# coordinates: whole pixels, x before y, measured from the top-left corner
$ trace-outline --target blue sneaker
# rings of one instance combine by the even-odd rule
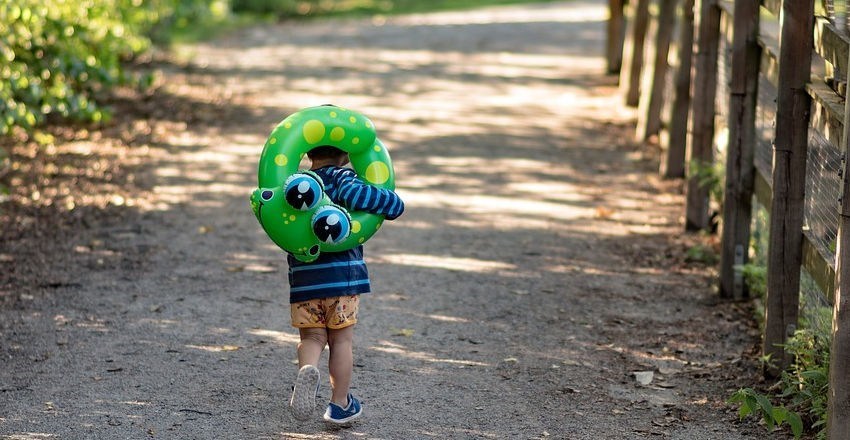
[[[323,417],[325,421],[336,424],[346,424],[359,418],[363,413],[362,407],[359,400],[349,393],[347,397],[348,399],[348,404],[346,408],[343,408],[332,402],[330,402],[326,411],[325,412]]]
[[[314,411],[319,384],[319,370],[314,366],[310,365],[306,365],[299,370],[293,389],[290,405],[291,410],[294,417],[299,420],[307,420]]]

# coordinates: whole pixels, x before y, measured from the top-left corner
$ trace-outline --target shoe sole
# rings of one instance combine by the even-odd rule
[[[308,365],[299,370],[290,403],[291,410],[294,417],[299,420],[307,420],[313,412],[315,408],[316,392],[319,380],[319,372],[317,368]]]
[[[362,411],[352,416],[340,420],[329,418],[324,418],[325,422],[337,426],[341,426],[348,425],[354,422],[362,416]]]

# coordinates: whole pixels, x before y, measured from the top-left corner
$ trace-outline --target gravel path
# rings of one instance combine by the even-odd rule
[[[0,263],[9,268],[0,309],[0,437],[12,439],[469,439],[629,439],[633,438],[708,439],[768,438],[762,427],[740,422],[723,401],[756,373],[751,353],[758,340],[750,327],[748,306],[716,302],[712,269],[685,258],[699,238],[682,236],[680,182],[659,181],[652,152],[631,143],[632,112],[621,108],[614,79],[603,75],[605,1],[572,1],[463,12],[259,27],[189,49],[187,63],[166,64],[158,91],[132,101],[134,116],[99,134],[57,143],[57,156],[99,151],[119,184],[92,183],[90,204],[80,197],[73,210],[55,208],[55,216],[71,219],[49,228],[53,208],[41,207],[0,243]],[[364,298],[356,342],[354,392],[363,398],[367,418],[350,429],[330,430],[318,420],[297,424],[286,408],[294,366],[296,333],[289,327],[285,260],[260,229],[248,206],[260,148],[272,126],[298,108],[331,102],[369,115],[393,155],[399,189],[409,208],[402,218],[385,226],[365,247],[375,292]]]

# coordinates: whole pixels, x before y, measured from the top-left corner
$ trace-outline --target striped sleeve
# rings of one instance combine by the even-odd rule
[[[357,177],[356,173],[347,169],[341,169],[334,173],[333,191],[328,193],[333,201],[342,205],[348,209],[355,211],[364,211],[385,216],[389,221],[397,218],[404,212],[404,204],[400,197],[393,191],[376,187],[365,183]]]

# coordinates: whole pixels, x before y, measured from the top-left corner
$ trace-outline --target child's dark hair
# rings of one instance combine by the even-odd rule
[[[346,152],[338,148],[329,145],[325,145],[314,148],[306,153],[311,160],[336,158],[347,154]]]

